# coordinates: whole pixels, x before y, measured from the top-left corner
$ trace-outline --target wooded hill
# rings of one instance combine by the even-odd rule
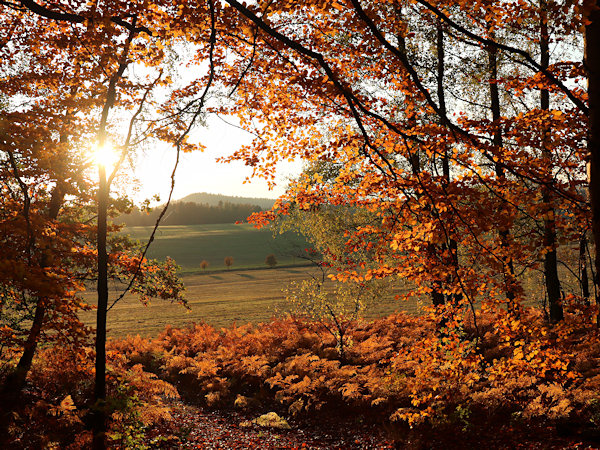
[[[266,198],[242,197],[200,192],[196,193],[190,194],[180,199],[179,202],[189,202],[201,204],[206,204],[212,206],[219,206],[219,204],[230,203],[234,205],[256,205],[265,210],[271,209],[275,201],[274,199]]]
[[[210,224],[233,223],[240,221],[245,221],[252,213],[264,210],[258,205],[234,203],[220,201],[215,205],[204,203],[197,203],[190,201],[179,201],[170,205],[167,212],[161,221],[161,225],[195,225]],[[147,212],[136,207],[128,214],[121,215],[114,222],[128,226],[150,226],[155,224],[157,219],[163,208],[163,204]]]

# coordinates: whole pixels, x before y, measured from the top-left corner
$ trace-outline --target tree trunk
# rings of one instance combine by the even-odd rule
[[[581,294],[583,298],[585,306],[590,306],[590,297],[589,282],[587,266],[587,236],[585,231],[580,238],[579,253],[579,270],[580,278]]]
[[[488,48],[488,61],[490,76],[490,103],[492,116],[492,120],[495,124],[495,128],[492,141],[494,146],[499,149],[503,147],[503,137],[499,122],[501,117],[501,113],[499,92],[497,82],[498,77],[497,58],[497,48],[493,46]],[[510,233],[510,228],[499,226],[499,232],[500,246],[502,250],[503,267],[502,268],[505,286],[505,293],[507,301],[507,310],[512,313],[516,310],[515,299],[516,297],[514,289],[515,276],[513,260],[507,253],[509,247]],[[495,164],[495,171],[497,179],[501,182],[505,180],[505,175],[503,166],[497,162]],[[494,40],[494,33],[492,32],[490,37]]]
[[[94,393],[95,409],[92,422],[93,434],[93,449],[100,450],[106,448],[105,436],[106,432],[106,332],[108,301],[108,275],[107,234],[107,222],[110,187],[110,181],[114,175],[114,173],[107,179],[106,167],[101,164],[98,167],[99,173],[97,231],[97,265],[98,273],[97,292],[98,296],[96,332],[95,383]],[[133,39],[137,32],[136,30],[137,16],[133,16],[130,31],[119,59],[119,65],[117,70],[110,79],[98,129],[98,145],[102,147],[108,144],[106,131],[109,112],[115,103],[118,83],[128,65],[128,54]]]
[[[98,272],[97,291],[98,296],[97,315],[97,327],[95,348],[96,352],[95,365],[95,385],[94,394],[95,406],[93,428],[94,432],[93,449],[105,449],[105,427],[106,415],[105,411],[106,389],[106,330],[108,299],[108,260],[106,243],[107,235],[107,213],[109,190],[107,183],[106,168],[100,164],[99,171],[98,210],[97,237],[97,268]]]
[[[444,86],[445,66],[445,49],[443,27],[441,20],[437,20],[437,94],[442,121],[442,125],[447,126],[445,119],[447,115]],[[444,263],[453,269],[449,274],[446,284],[453,286],[458,281],[457,278],[459,264],[458,257],[458,248],[457,241],[449,235],[447,244],[443,246],[442,251],[449,250],[450,256]],[[446,143],[442,157],[443,189],[447,195],[447,188],[451,182],[450,167],[447,144]],[[462,294],[450,294],[446,300],[452,303],[457,304],[462,298]]]
[[[14,371],[8,375],[0,393],[0,400],[6,405],[3,409],[0,419],[0,444],[3,438],[8,438],[8,431],[6,427],[9,425],[12,413],[20,403],[22,392],[26,382],[27,377],[31,369],[46,313],[48,299],[44,297],[39,297],[36,303],[34,317],[24,347],[23,353],[20,358]],[[59,181],[53,190],[47,215],[50,220],[56,220],[63,202],[64,194],[61,184]],[[42,255],[40,265],[42,268],[48,266],[47,255]]]
[[[589,14],[589,23],[585,28],[585,66],[588,78],[588,140],[589,188],[592,218],[592,233],[594,245],[594,261],[595,273],[594,280],[596,296],[596,304],[600,306],[598,297],[600,269],[600,9],[600,0],[597,0],[593,10]],[[598,315],[597,322],[600,326],[600,315]]]
[[[544,230],[543,244],[545,248],[544,259],[544,271],[546,287],[548,298],[550,323],[555,323],[562,320],[564,316],[560,296],[560,282],[557,269],[556,234],[555,214],[551,192],[547,185],[542,185],[542,196],[545,207]],[[547,69],[549,65],[549,38],[546,12],[547,8],[546,0],[541,0],[540,5],[541,12],[540,31],[540,47],[541,59],[540,64],[543,69]],[[548,183],[552,181],[552,154],[548,140],[548,129],[544,127],[542,131],[542,154],[549,171]],[[541,89],[540,108],[544,111],[549,111],[549,93],[547,89]]]

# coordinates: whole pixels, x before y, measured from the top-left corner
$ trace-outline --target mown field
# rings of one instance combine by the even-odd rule
[[[259,230],[248,224],[220,224],[212,225],[166,226],[158,228],[155,240],[151,246],[148,257],[162,260],[168,256],[174,258],[181,267],[182,274],[195,273],[201,272],[200,263],[205,259],[209,264],[207,271],[222,270],[227,268],[224,263],[225,257],[233,257],[234,261],[232,269],[249,268],[264,268],[266,255],[275,254],[279,265],[304,265],[305,261],[297,257],[308,245],[303,237],[294,233],[285,233],[274,238],[270,229],[264,228]],[[150,235],[153,227],[129,227],[124,229],[124,233],[129,234],[132,238],[145,243]]]
[[[216,326],[264,322],[289,310],[282,291],[292,282],[297,282],[320,274],[317,268],[306,265],[306,261],[293,256],[304,250],[308,245],[302,237],[291,233],[274,239],[269,229],[256,230],[251,225],[217,225],[169,226],[160,228],[149,254],[151,258],[163,259],[167,256],[173,257],[182,268],[180,273],[186,288],[186,297],[189,303],[189,312],[181,306],[155,300],[147,306],[142,305],[134,296],[128,295],[110,311],[108,320],[109,336],[114,337],[130,334],[155,335],[168,324],[179,327],[189,323],[203,321]],[[398,310],[418,313],[423,305],[414,300],[406,301],[394,301],[394,294],[402,292],[406,288],[400,285],[384,299],[368,307],[366,317],[371,318],[380,317]],[[524,281],[529,305],[538,307],[544,297],[543,280],[539,271],[529,271]],[[560,269],[564,289],[566,293],[577,291],[577,283],[562,265]],[[133,227],[125,230],[135,239],[145,240],[151,231],[151,227]],[[275,254],[279,265],[275,269],[266,268],[265,259],[270,252]],[[87,312],[82,315],[87,324],[94,325],[95,312]],[[121,286],[111,285],[111,299],[118,297]],[[231,269],[227,269],[224,263],[225,256],[233,256],[234,263]],[[84,295],[89,304],[95,304],[95,294],[93,290]],[[561,260],[573,259],[566,249],[561,249]],[[205,272],[199,267],[202,260],[209,261],[209,266]]]
[[[190,311],[181,306],[154,299],[147,307],[140,303],[134,295],[128,295],[108,313],[108,337],[117,337],[129,334],[138,334],[146,336],[155,335],[167,325],[181,327],[193,322],[205,322],[218,327],[230,326],[234,322],[239,325],[269,321],[273,316],[285,314],[288,309],[281,290],[293,281],[299,281],[317,274],[315,268],[307,267],[246,270],[234,270],[215,273],[203,273],[183,276]],[[416,302],[399,302],[391,296],[369,307],[366,316],[371,318],[384,316],[398,309],[417,312],[418,306]],[[95,310],[82,314],[83,318],[89,325],[93,325],[95,318]],[[112,286],[110,294],[111,299],[118,298],[120,286]],[[85,294],[89,303],[94,304],[94,292],[90,292]]]
[[[134,295],[128,295],[108,312],[108,337],[124,336],[128,334],[155,335],[167,325],[180,327],[193,322],[204,322],[217,326],[263,322],[289,311],[282,292],[289,284],[320,275],[319,269],[307,265],[306,261],[293,256],[308,246],[303,237],[290,233],[274,238],[270,229],[257,230],[250,225],[223,224],[219,225],[168,226],[160,228],[149,252],[149,257],[161,260],[168,256],[173,257],[181,267],[180,273],[186,288],[189,311],[182,306],[154,299],[147,307],[140,303]],[[366,317],[380,317],[391,313],[398,309],[417,312],[417,302],[401,303],[393,299],[395,292],[384,300],[368,307]],[[143,242],[150,235],[151,227],[131,227],[124,229],[130,236]],[[110,288],[109,305],[119,296],[122,286],[112,284]],[[275,254],[279,264],[274,268],[266,268],[265,259],[269,253]],[[82,313],[83,319],[91,326],[95,320],[95,311]],[[89,304],[96,303],[94,289],[83,294]],[[235,262],[230,270],[224,264],[225,256],[232,256]],[[210,262],[205,272],[199,267],[202,260]],[[327,282],[327,288],[331,288],[331,282]]]

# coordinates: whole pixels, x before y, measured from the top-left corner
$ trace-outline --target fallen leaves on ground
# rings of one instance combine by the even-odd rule
[[[318,424],[290,422],[292,429],[286,430],[265,428],[254,424],[245,427],[239,425],[255,417],[233,411],[217,411],[200,408],[182,403],[175,403],[172,413],[177,428],[169,438],[165,437],[165,430],[156,428],[151,435],[155,436],[152,442],[154,448],[217,449],[316,449],[385,449],[394,448],[392,444],[381,431],[373,426],[357,422],[327,421],[320,420]]]

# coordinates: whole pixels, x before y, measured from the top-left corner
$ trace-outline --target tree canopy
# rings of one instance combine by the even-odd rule
[[[459,332],[468,319],[476,323],[477,310],[491,312],[508,342],[521,342],[523,306],[543,299],[548,323],[560,324],[568,313],[597,324],[600,260],[600,8],[598,1],[560,1],[334,0],[249,2],[209,0],[183,4],[175,1],[60,2],[23,0],[0,2],[0,255],[0,332],[2,351],[18,362],[2,393],[21,390],[39,340],[45,339],[78,346],[88,332],[76,317],[85,280],[98,280],[97,376],[96,407],[103,409],[104,347],[108,302],[107,279],[112,276],[155,296],[182,300],[172,265],[159,269],[111,233],[119,229],[108,220],[130,203],[113,189],[123,174],[122,165],[144,147],[169,146],[177,153],[203,149],[188,136],[207,114],[235,115],[256,139],[222,161],[239,160],[273,184],[277,162],[297,158],[310,163],[271,210],[252,216],[259,227],[291,212],[343,207],[347,211],[364,211],[369,220],[343,230],[342,246],[348,261],[333,275],[337,280],[358,283],[388,277],[406,279],[415,287],[405,295],[429,299],[440,337],[455,336],[457,352],[468,352]],[[90,149],[110,144],[119,151],[114,168],[100,164],[97,177]],[[538,271],[543,275],[543,298],[532,299],[526,275]],[[535,362],[554,357],[553,349],[532,343]],[[102,447],[103,435],[99,425],[95,446]],[[144,276],[153,286],[143,289]],[[175,182],[175,169],[166,174]]]

